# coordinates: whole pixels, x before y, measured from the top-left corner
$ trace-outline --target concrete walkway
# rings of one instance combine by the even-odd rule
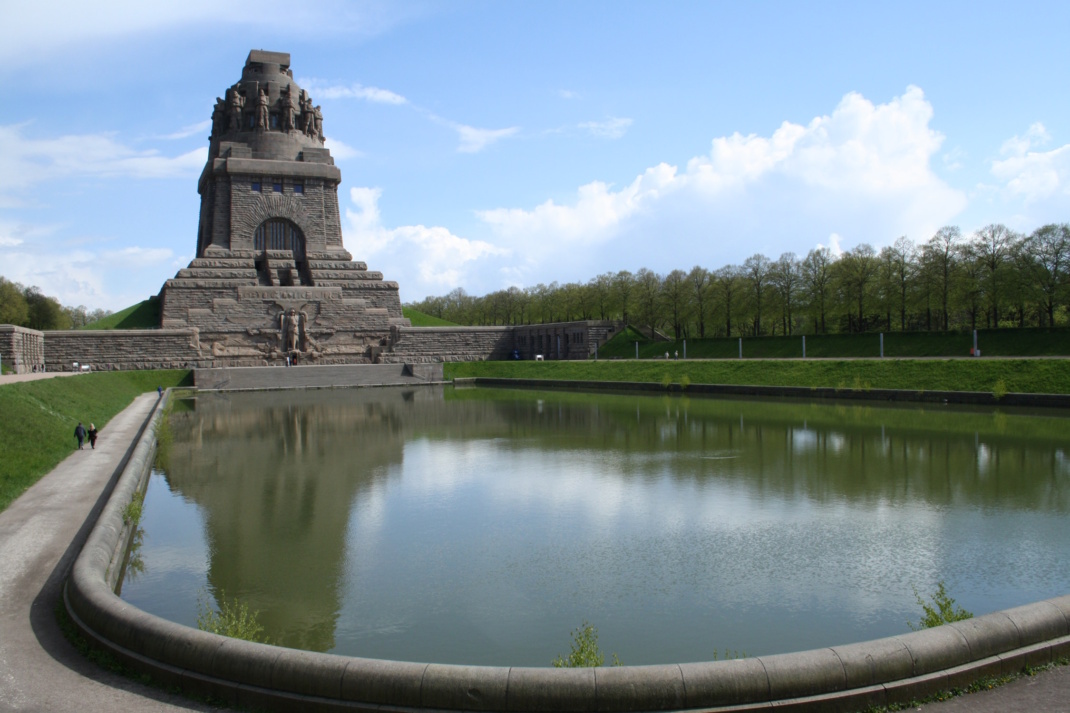
[[[86,713],[122,711],[210,711],[219,709],[186,700],[105,671],[81,656],[64,638],[56,622],[55,612],[68,570],[82,546],[156,401],[156,394],[144,394],[102,429],[96,450],[76,451],[0,514],[0,710]],[[1035,676],[1024,678],[1000,688],[921,707],[926,713],[1070,712],[1070,665]]]
[[[101,432],[96,449],[77,450],[0,514],[0,711],[85,712],[214,710],[103,670],[80,655],[63,636],[57,624],[55,612],[69,568],[83,544],[158,396],[154,393],[139,396],[132,405],[113,418]]]

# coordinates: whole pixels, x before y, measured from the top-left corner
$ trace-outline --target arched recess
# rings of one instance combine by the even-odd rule
[[[300,285],[314,285],[310,269],[306,257],[306,242],[304,234],[295,223],[285,218],[273,217],[262,222],[254,231],[253,242],[254,251],[263,255],[257,259],[257,268],[262,285],[295,285],[294,278],[298,278]],[[297,270],[297,276],[291,275],[289,269],[281,268],[273,275],[265,255],[265,251],[291,251]]]
[[[300,228],[290,220],[283,218],[270,218],[259,225],[254,232],[254,251],[261,252],[268,250],[287,250],[292,251],[296,261],[303,261],[305,257],[305,237]]]

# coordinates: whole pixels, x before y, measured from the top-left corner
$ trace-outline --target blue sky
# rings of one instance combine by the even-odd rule
[[[404,302],[462,287],[473,295],[514,285],[584,280],[606,271],[724,266],[761,251],[770,258],[823,245],[845,250],[865,241],[878,248],[903,235],[922,243],[944,224],[958,224],[966,234],[995,221],[1026,233],[1045,223],[1070,221],[1070,94],[1068,87],[1070,4],[1053,2],[744,3],[538,2],[184,2],[180,4],[0,0],[0,274],[59,297],[64,304],[120,309],[152,294],[194,255],[199,200],[195,182],[205,161],[212,103],[237,79],[250,48],[290,52],[295,76],[324,110],[324,133],[344,179],[338,191],[346,248],[399,284]]]

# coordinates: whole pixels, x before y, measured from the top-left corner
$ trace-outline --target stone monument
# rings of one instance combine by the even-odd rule
[[[324,143],[322,110],[293,79],[289,53],[250,51],[240,79],[215,101],[208,159],[198,183],[201,202],[196,258],[163,286],[160,295],[162,329],[195,328],[193,345],[204,360],[220,366],[259,365],[290,361],[326,363],[366,363],[379,361],[393,328],[410,326],[403,316],[397,286],[357,261],[343,248],[337,191],[341,175]]]

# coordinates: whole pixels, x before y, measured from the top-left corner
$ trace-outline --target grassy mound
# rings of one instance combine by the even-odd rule
[[[160,301],[156,296],[150,298],[95,322],[86,325],[81,329],[92,330],[133,329],[154,329],[159,327],[160,317]]]
[[[883,389],[1037,393],[1070,393],[1070,360],[986,359],[926,360],[805,360],[777,361],[738,360],[728,361],[637,361],[633,359],[616,361],[470,362],[444,364],[446,378],[477,376],[510,378],[645,382],[649,383],[758,385],[820,387],[851,389]]]
[[[403,306],[403,316],[409,319],[414,327],[428,327],[441,326],[445,327],[460,326],[455,323],[429,315],[413,308],[407,306]]]
[[[100,429],[139,394],[155,390],[158,386],[169,387],[192,384],[191,372],[184,370],[167,371],[140,371],[100,372],[17,383],[0,386],[0,411],[4,416],[4,425],[0,432],[0,511],[37,481],[77,448],[73,433],[78,420],[87,426],[91,421]]]

